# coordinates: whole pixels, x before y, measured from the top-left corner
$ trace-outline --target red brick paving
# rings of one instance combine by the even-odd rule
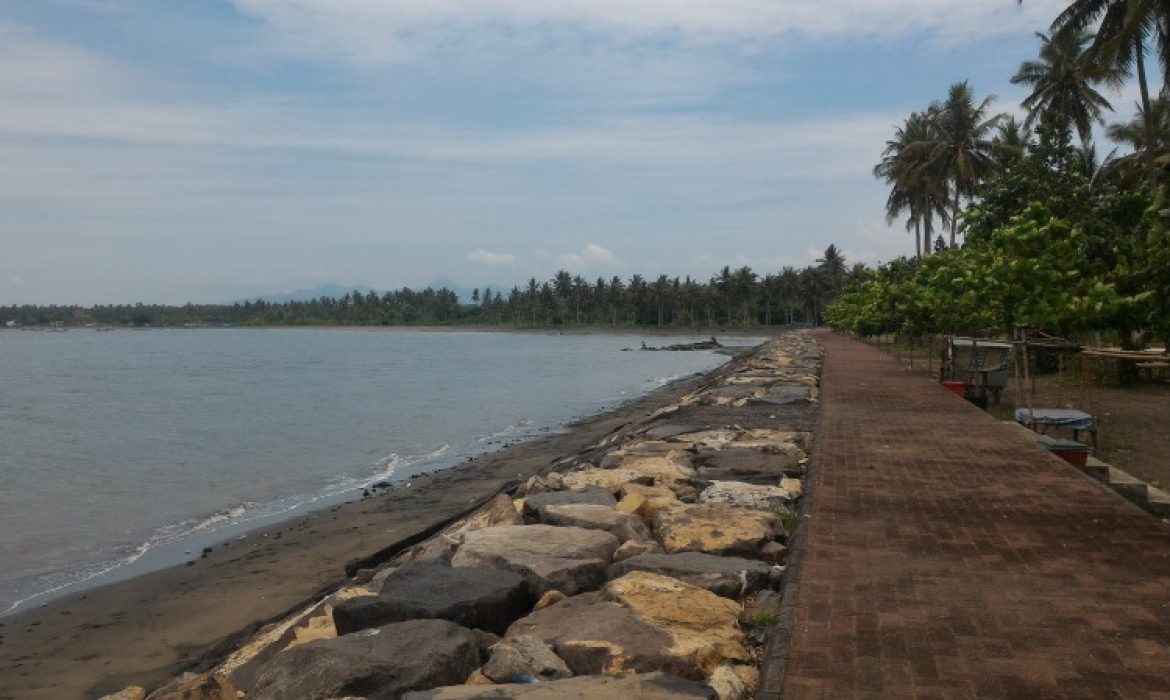
[[[822,383],[822,419],[810,467],[811,492],[805,507],[803,550],[797,572],[782,698],[1170,698],[1170,529],[1063,462],[1036,447],[1028,435],[1004,425],[920,375],[906,373],[888,356],[842,335],[818,335],[827,352]]]

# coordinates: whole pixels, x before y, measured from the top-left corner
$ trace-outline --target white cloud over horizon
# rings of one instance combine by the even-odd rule
[[[940,0],[831,0],[815,4],[786,0],[619,2],[615,0],[235,0],[212,6],[49,0],[0,10],[0,204],[6,212],[0,223],[0,302],[208,301],[345,280],[380,288],[424,284],[442,274],[470,286],[550,277],[558,265],[591,274],[708,276],[722,266],[748,260],[759,273],[808,262],[803,251],[833,243],[867,261],[913,251],[912,238],[883,220],[884,189],[870,171],[895,123],[969,76],[979,93],[999,92],[998,109],[1010,109],[1019,95],[1006,79],[1060,3]]]
[[[495,266],[513,264],[516,259],[516,255],[509,253],[502,253],[492,252],[479,248],[467,257],[470,261],[482,264]]]
[[[590,243],[578,252],[574,252],[558,257],[561,264],[574,271],[612,264],[617,260],[613,251],[595,243]]]

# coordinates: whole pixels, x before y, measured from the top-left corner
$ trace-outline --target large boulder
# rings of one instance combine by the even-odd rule
[[[735,506],[724,503],[703,503],[699,504],[683,504],[657,512],[654,521],[654,533],[666,553],[697,551],[710,554],[754,556],[764,544],[774,540],[783,533],[779,515],[765,511]]]
[[[535,599],[523,577],[516,572],[482,568],[454,568],[445,562],[406,565],[387,576],[378,595],[353,598],[338,603],[333,610],[333,621],[339,635],[390,623],[423,618],[445,619],[467,627],[503,633],[513,621],[530,610]]]
[[[717,694],[709,686],[667,674],[655,672],[621,677],[595,676],[579,677],[536,684],[484,686],[464,686],[441,688],[428,691],[408,693],[403,700],[485,700],[500,699],[535,700],[716,700]]]
[[[443,620],[413,620],[371,629],[329,640],[317,641],[290,649],[276,656],[248,694],[249,700],[290,700],[296,698],[323,698],[358,696],[373,700],[395,700],[406,692],[462,683],[480,664],[475,638],[470,630]]]
[[[649,486],[637,483],[626,483],[620,489],[621,500],[616,507],[621,511],[636,514],[648,525],[652,524],[654,517],[659,511],[677,506],[680,502],[672,489],[665,486]]]
[[[551,608],[535,612],[513,624],[505,639],[523,635],[536,636],[552,646],[557,655],[578,675],[600,674],[621,675],[630,672],[664,671],[701,681],[723,661],[744,662],[751,660],[737,621],[742,608],[737,603],[676,579],[644,572],[632,572],[607,584],[601,591],[570,598]]]
[[[705,503],[726,503],[731,505],[770,511],[780,513],[787,513],[795,495],[778,486],[758,485],[735,481],[716,481],[699,494],[698,501]]]
[[[657,485],[667,485],[677,480],[694,478],[694,472],[690,462],[690,455],[685,451],[677,449],[663,454],[628,454],[621,458],[614,468],[632,472],[642,479],[651,478]]]
[[[602,530],[613,534],[619,541],[649,539],[651,534],[639,516],[619,511],[611,506],[580,504],[543,506],[539,511],[540,522],[556,526],[568,526]]]
[[[730,448],[701,452],[695,459],[697,466],[697,475],[701,478],[716,480],[732,480],[775,485],[787,473],[799,469],[799,462],[804,456],[803,451],[794,444],[782,451],[771,453],[752,448]]]
[[[524,499],[523,510],[524,516],[531,519],[537,519],[540,508],[555,505],[586,504],[613,507],[616,501],[611,490],[607,488],[591,485],[575,490],[551,491],[533,494]]]
[[[148,695],[146,700],[237,700],[237,692],[228,679],[220,674],[205,674],[185,673]]]
[[[526,635],[520,635],[508,640],[496,643],[491,650],[490,660],[482,667],[481,672],[487,678],[497,683],[528,683],[540,681],[548,681],[571,677],[572,673],[563,661],[540,639]]]
[[[759,561],[729,556],[716,556],[699,552],[682,552],[673,554],[641,554],[618,562],[609,567],[609,575],[613,580],[634,571],[645,571],[675,578],[727,598],[738,599],[767,587],[772,568]]]
[[[616,468],[589,468],[565,474],[563,480],[566,487],[576,489],[601,488],[613,494],[618,492],[625,484],[640,478],[639,474],[631,470]]]
[[[496,527],[467,534],[452,559],[452,564],[457,567],[497,568],[520,573],[528,582],[534,595],[539,596],[552,589],[571,595],[596,588],[605,582],[605,570],[620,543],[612,534],[600,530],[544,525]]]

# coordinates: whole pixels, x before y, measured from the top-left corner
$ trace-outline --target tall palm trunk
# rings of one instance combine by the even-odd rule
[[[1154,161],[1155,143],[1154,128],[1144,60],[1144,45],[1140,36],[1135,38],[1136,70],[1140,88],[1146,144],[1144,158],[1150,187],[1152,192],[1156,185],[1156,166]]]
[[[933,219],[929,205],[929,197],[924,195],[925,207],[924,225],[922,233],[922,248],[924,256],[929,256],[932,252],[932,247]]]
[[[957,226],[961,204],[960,199],[960,190],[958,181],[955,180],[955,187],[952,216],[950,236],[950,247],[954,248],[956,244]]]
[[[922,246],[920,234],[921,234],[921,216],[917,216],[914,221],[915,226],[916,259],[922,259]]]

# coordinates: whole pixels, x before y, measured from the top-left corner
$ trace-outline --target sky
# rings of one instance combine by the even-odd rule
[[[0,304],[208,303],[333,283],[398,289],[446,277],[468,286],[517,284],[565,269],[585,277],[685,275],[706,279],[723,266],[750,266],[760,274],[810,264],[830,242],[844,250],[848,262],[874,263],[914,252],[914,241],[901,222],[884,221],[885,187],[871,172],[895,126],[964,79],[999,110],[1016,111],[1024,91],[1008,82],[1020,63],[1036,54],[1036,37],[1065,4],[1058,0],[608,0],[5,0],[0,3]],[[1131,118],[1133,97],[1112,95],[1120,118]]]

